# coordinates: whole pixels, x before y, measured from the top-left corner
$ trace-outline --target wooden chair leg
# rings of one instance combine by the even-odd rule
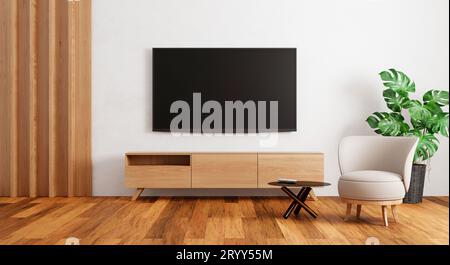
[[[392,205],[391,208],[392,213],[395,223],[399,223],[399,220],[397,212],[397,205]]]
[[[384,205],[382,207],[382,212],[384,224],[387,228],[388,225],[388,218],[387,211],[387,207],[388,206]]]
[[[141,195],[144,190],[144,188],[137,188],[133,196],[132,197],[132,201],[136,201],[140,195]]]
[[[361,214],[362,206],[363,205],[357,205],[357,209],[356,216],[359,220]]]
[[[345,221],[349,220],[350,216],[351,216],[352,204],[348,203],[347,204],[346,215],[344,219]]]

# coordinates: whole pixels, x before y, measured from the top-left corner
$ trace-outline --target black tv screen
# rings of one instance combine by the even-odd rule
[[[296,131],[296,48],[153,48],[153,131],[172,131],[175,123],[178,131],[189,132],[218,132],[227,133],[275,131],[281,132]],[[238,115],[245,113],[244,121]]]

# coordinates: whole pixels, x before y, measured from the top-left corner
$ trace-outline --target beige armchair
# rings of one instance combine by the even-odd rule
[[[339,194],[343,202],[347,203],[346,220],[351,216],[352,205],[357,205],[357,210],[356,215],[358,219],[361,213],[362,205],[380,205],[382,208],[382,213],[385,226],[388,226],[387,206],[391,206],[393,216],[395,221],[398,222],[397,209],[397,205],[401,204],[406,192],[409,188],[412,167],[414,155],[418,140],[416,137],[394,137],[372,136],[351,136],[343,139],[339,146],[339,162],[341,174],[338,185]]]

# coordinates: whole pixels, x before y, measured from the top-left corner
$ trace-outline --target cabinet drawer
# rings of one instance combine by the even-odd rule
[[[148,165],[127,165],[125,171],[125,184],[127,188],[191,188],[191,166],[181,166]]]
[[[257,154],[192,154],[192,188],[257,188]]]
[[[290,178],[299,180],[320,181],[324,181],[324,175],[323,154],[317,153],[307,153],[303,154],[258,154],[258,188],[273,188],[273,186],[266,185],[267,183],[278,180],[280,178]]]

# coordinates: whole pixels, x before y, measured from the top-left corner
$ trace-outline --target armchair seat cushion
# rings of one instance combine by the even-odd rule
[[[402,180],[402,176],[398,174],[385,171],[366,170],[362,171],[354,171],[345,173],[339,180],[338,187],[339,195],[344,198],[358,200],[399,200],[404,198],[405,194],[405,188]]]
[[[395,182],[402,181],[402,177],[398,174],[390,172],[385,171],[367,170],[364,170],[360,171],[354,171],[346,173],[339,179],[344,180],[353,181],[370,182]]]

